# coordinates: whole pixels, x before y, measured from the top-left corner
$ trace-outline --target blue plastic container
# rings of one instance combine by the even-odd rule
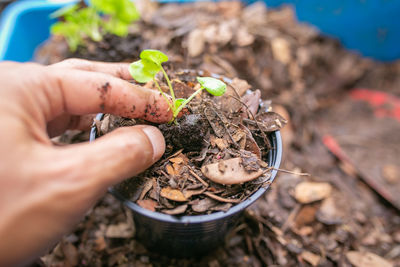
[[[309,22],[326,34],[339,39],[345,47],[358,52],[362,55],[384,61],[390,61],[400,58],[400,22],[397,17],[400,12],[400,1],[388,0],[302,0],[264,0],[268,6],[274,7],[284,3],[293,4],[299,21]],[[49,0],[27,0],[13,3],[4,10],[0,20],[0,60],[30,61],[37,46],[48,38],[50,25],[54,22],[47,16],[57,9],[69,3],[74,2],[74,0],[59,3]],[[159,2],[192,2],[187,0],[162,0]],[[250,4],[253,0],[243,1]]]

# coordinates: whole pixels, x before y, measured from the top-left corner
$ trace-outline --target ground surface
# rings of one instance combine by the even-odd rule
[[[151,253],[135,240],[135,230],[129,211],[111,196],[105,196],[87,215],[77,227],[36,264],[51,266],[267,266],[278,265],[287,266],[385,266],[400,265],[400,215],[395,206],[399,199],[400,174],[398,157],[399,141],[399,122],[395,108],[400,92],[400,62],[384,64],[365,59],[345,50],[334,40],[323,37],[312,28],[296,23],[289,8],[269,12],[260,2],[244,8],[239,3],[203,4],[192,5],[164,5],[160,7],[153,4],[142,5],[141,9],[146,11],[138,28],[124,42],[108,38],[97,49],[94,45],[73,55],[95,59],[120,61],[137,59],[139,51],[144,48],[160,49],[170,55],[170,68],[200,68],[227,76],[244,78],[256,89],[260,89],[264,98],[272,99],[277,112],[283,114],[290,121],[282,132],[284,144],[284,160],[281,167],[286,170],[308,173],[312,176],[302,176],[281,172],[269,191],[258,202],[248,209],[233,233],[228,237],[225,246],[200,259],[179,260]],[[354,97],[354,88],[366,88],[389,94],[390,101],[367,100]],[[43,51],[41,61],[47,63],[61,59],[48,56],[48,51]],[[376,111],[380,107],[391,112]]]

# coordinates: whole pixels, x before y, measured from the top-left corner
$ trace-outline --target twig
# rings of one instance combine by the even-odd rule
[[[277,168],[271,167],[269,167],[273,170],[274,170],[282,172],[296,175],[301,176],[312,176],[308,173],[303,173],[291,171]]]
[[[234,96],[231,95],[229,96],[236,100],[240,103],[246,107],[246,111],[250,114],[257,127],[260,131],[264,140],[264,141],[267,145],[268,150],[272,149],[271,143],[259,124],[259,123],[256,119],[254,115],[250,110],[247,104],[242,101],[238,98]]]
[[[231,199],[223,198],[214,194],[213,194],[209,192],[205,192],[202,194],[204,194],[209,197],[213,199],[221,202],[232,203],[238,203],[242,201],[243,200],[237,199]]]
[[[217,116],[221,121],[225,130],[229,136],[234,145],[238,150],[240,147],[237,143],[233,138],[229,130],[226,125],[224,120],[221,116],[215,109],[211,107],[212,110]]]
[[[210,185],[206,182],[192,170],[190,166],[189,167],[189,171],[192,176],[193,176],[199,181],[206,187],[207,187]]]

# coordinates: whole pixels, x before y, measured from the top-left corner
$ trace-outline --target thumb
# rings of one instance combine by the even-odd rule
[[[79,176],[93,186],[98,185],[104,189],[123,180],[131,177],[140,173],[149,167],[154,163],[161,158],[165,150],[165,143],[163,135],[156,127],[144,125],[139,126],[127,127],[119,128],[91,143],[73,145],[66,147],[64,152],[71,155],[63,155],[74,160],[74,169],[79,171]]]

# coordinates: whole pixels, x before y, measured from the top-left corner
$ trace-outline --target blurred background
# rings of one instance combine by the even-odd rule
[[[159,266],[169,265],[190,266],[400,266],[400,83],[400,24],[397,17],[400,11],[400,4],[396,1],[303,1],[227,2],[163,3],[144,1],[135,1],[140,17],[129,25],[126,35],[107,33],[98,42],[87,38],[73,52],[66,41],[69,34],[50,35],[50,25],[57,21],[48,15],[63,6],[67,1],[0,1],[0,60],[33,61],[48,65],[69,57],[75,57],[106,61],[132,61],[137,59],[141,50],[149,48],[162,50],[171,58],[166,67],[173,69],[202,69],[232,78],[237,77],[244,79],[255,89],[261,89],[263,99],[272,99],[274,110],[290,121],[281,132],[284,145],[282,169],[297,173],[310,173],[307,177],[281,171],[268,193],[248,209],[236,229],[227,239],[224,247],[200,259],[173,259],[150,252],[135,240],[134,227],[124,207],[110,196],[106,196],[90,211],[82,222],[53,249],[35,263],[42,266]],[[73,132],[64,136],[63,142],[87,141],[87,133]]]

